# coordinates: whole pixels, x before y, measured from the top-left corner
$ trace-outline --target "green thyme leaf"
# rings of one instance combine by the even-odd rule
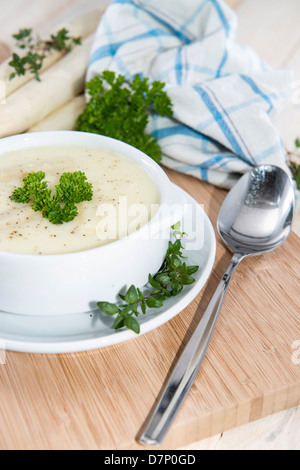
[[[32,29],[20,29],[18,33],[12,35],[12,37],[18,41],[24,41],[22,40],[29,38],[27,37],[31,37],[32,31]]]
[[[157,283],[167,285],[169,284],[171,280],[168,274],[166,273],[156,274],[155,279],[159,282]]]
[[[139,323],[135,318],[131,317],[126,317],[124,320],[124,326],[125,326],[129,329],[133,331],[137,334],[141,333],[140,332],[140,327]]]
[[[177,281],[173,281],[171,285],[172,290],[171,291],[172,296],[177,296],[183,289],[183,284],[176,280]]]
[[[72,48],[72,45],[81,45],[81,38],[79,37],[70,37],[69,34],[68,30],[66,28],[62,28],[56,35],[51,35],[51,41],[47,41],[47,46],[54,49],[55,50],[61,51],[65,51],[69,52]]]
[[[195,281],[195,279],[191,276],[184,274],[185,275],[181,275],[178,277],[178,281],[182,284],[185,285],[189,285],[194,283]]]
[[[198,271],[199,267],[197,266],[187,266],[186,269],[186,273],[191,276],[192,275]]]
[[[139,300],[139,295],[137,290],[135,286],[133,284],[128,290],[124,297],[124,300],[130,305],[134,304],[135,303]]]
[[[118,313],[119,312],[119,308],[114,304],[107,302],[98,302],[98,307],[105,313],[109,315],[114,315]]]
[[[149,282],[152,287],[160,288],[160,283],[156,281],[155,280],[152,276],[153,275],[149,274],[148,279]]]

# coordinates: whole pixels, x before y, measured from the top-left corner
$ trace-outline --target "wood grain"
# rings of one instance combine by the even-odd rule
[[[200,441],[179,449],[184,451],[215,450],[300,450],[300,445],[299,426],[300,408],[299,407],[280,412],[268,417],[228,431]]]
[[[218,240],[216,261],[211,277],[197,299],[175,318],[154,331],[125,343],[89,352],[59,355],[6,353],[6,364],[0,366],[1,403],[0,408],[0,449],[141,449],[135,438],[158,394],[180,349],[190,336],[193,327],[208,301],[230,258],[230,253]],[[274,252],[262,257],[251,258],[242,264],[235,275],[200,373],[161,448],[175,449],[244,424],[299,405],[300,387],[300,365],[292,362],[293,342],[300,339],[299,310],[299,290],[300,266],[295,261],[295,253],[299,253],[300,239],[293,233],[284,246]],[[186,176],[168,171],[171,178],[203,204],[214,225],[220,205],[226,192]]]

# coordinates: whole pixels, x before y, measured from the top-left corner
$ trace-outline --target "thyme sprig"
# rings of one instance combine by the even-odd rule
[[[120,304],[101,301],[97,304],[100,310],[106,314],[112,316],[116,316],[112,328],[116,330],[125,327],[133,331],[138,335],[140,332],[140,324],[136,318],[141,314],[146,314],[147,308],[161,308],[168,298],[176,296],[183,290],[184,286],[193,284],[196,280],[193,276],[198,270],[200,266],[188,266],[184,260],[182,240],[186,233],[180,231],[180,223],[172,226],[175,242],[169,241],[168,247],[163,264],[158,272],[153,277],[150,273],[148,279],[151,288],[149,294],[143,293],[141,289],[132,284],[124,295],[118,294],[123,302]]]
[[[52,34],[48,40],[44,40],[38,37],[33,36],[33,31],[30,27],[24,29],[20,29],[18,33],[13,35],[13,37],[16,41],[16,46],[25,53],[21,56],[14,52],[12,55],[12,60],[8,63],[14,70],[10,76],[10,81],[17,76],[23,76],[27,73],[31,73],[37,81],[40,81],[40,72],[42,68],[44,60],[49,53],[53,50],[66,52],[70,52],[73,46],[81,44],[81,37],[71,37],[67,29],[63,28],[56,33],[58,34]]]

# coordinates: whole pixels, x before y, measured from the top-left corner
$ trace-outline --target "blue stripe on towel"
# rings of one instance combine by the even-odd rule
[[[248,160],[234,136],[231,130],[225,121],[222,115],[218,110],[208,95],[203,88],[194,85],[194,88],[198,93],[201,97],[204,103],[213,116],[216,122],[219,126],[232,148],[234,152],[241,156],[248,161]]]
[[[269,113],[271,112],[273,108],[273,104],[269,96],[262,92],[254,81],[248,76],[241,74],[240,76],[242,80],[248,84],[256,94],[260,96],[263,100],[267,102],[269,106],[269,108],[267,112]]]
[[[229,37],[230,31],[230,25],[229,25],[225,16],[222,9],[221,8],[219,2],[215,0],[211,0],[211,2],[214,6],[219,16],[224,28],[226,40],[224,42],[224,49],[225,47],[224,53],[216,73],[216,78],[220,77],[221,75],[222,68],[223,68],[226,62],[228,57],[227,44],[227,38]]]
[[[169,30],[179,38],[185,43],[187,44],[191,42],[192,38],[183,32],[177,25],[171,24],[171,17],[164,19],[157,14],[162,12],[158,10],[156,11],[155,7],[148,5],[148,7],[142,5],[138,3],[136,3],[132,0],[115,0],[111,3],[131,4],[135,8],[137,8],[145,12],[153,17],[157,21],[162,24],[165,28]]]
[[[102,59],[102,58],[111,56],[112,58],[116,54],[117,50],[123,45],[122,41],[117,43],[110,43],[100,47],[93,52],[90,58],[89,66],[98,60]],[[143,33],[142,33],[129,39],[128,42],[133,42],[145,39],[152,37],[156,38],[160,36],[169,36],[170,34],[158,28],[156,28]]]
[[[216,146],[220,151],[226,148],[222,144],[216,141],[212,138],[204,134],[198,132],[191,128],[187,126],[181,125],[177,125],[154,130],[151,134],[157,139],[164,139],[173,136],[179,135],[183,135],[187,137],[193,138],[204,143],[208,142]]]

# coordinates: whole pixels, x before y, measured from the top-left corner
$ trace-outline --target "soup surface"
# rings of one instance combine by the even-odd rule
[[[68,146],[31,148],[3,154],[0,158],[0,250],[17,253],[43,255],[69,253],[93,248],[106,244],[129,234],[149,221],[157,209],[159,202],[159,193],[151,177],[136,163],[122,156],[95,148]],[[87,179],[93,186],[93,200],[78,204],[78,215],[73,221],[58,225],[54,225],[42,216],[41,212],[34,212],[29,204],[23,204],[11,200],[10,196],[17,187],[23,186],[23,180],[30,172],[43,171],[49,188],[55,193],[55,186],[64,172],[84,171]]]

